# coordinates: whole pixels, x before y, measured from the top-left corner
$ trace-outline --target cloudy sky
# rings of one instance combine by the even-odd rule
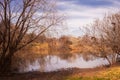
[[[86,24],[90,24],[97,18],[101,18],[107,13],[113,12],[119,9],[120,5],[120,0],[59,0],[58,5],[58,9],[59,7],[60,12],[64,13],[67,17],[67,18],[66,22],[68,27],[68,31],[65,32],[65,34],[74,36],[78,36],[82,35],[82,33],[79,28],[88,25]]]

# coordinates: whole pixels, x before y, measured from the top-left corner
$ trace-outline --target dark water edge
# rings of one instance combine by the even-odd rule
[[[105,70],[114,67],[112,68],[117,67],[119,67],[120,65],[120,63],[115,63],[117,64],[114,64],[110,67],[105,67],[107,66],[92,68],[87,68],[83,69],[82,67],[82,69],[78,68],[74,68],[62,69],[57,71],[47,72],[34,71],[32,72],[18,73],[14,73],[4,74],[0,73],[0,80],[67,80],[65,78],[69,76],[71,76],[75,74],[81,74],[81,76],[84,76],[86,74],[91,74],[95,72],[104,71]]]
[[[95,68],[85,68],[87,69],[73,68],[63,69],[58,71],[46,72],[35,71],[31,72],[19,73],[14,73],[3,75],[5,74],[0,74],[0,80],[63,80],[68,76],[70,76],[76,74],[82,74],[94,72],[104,70],[108,68],[105,67],[99,67]]]

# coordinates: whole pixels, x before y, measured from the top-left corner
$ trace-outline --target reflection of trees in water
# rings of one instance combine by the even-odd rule
[[[82,56],[81,57],[86,61],[93,60],[94,60],[98,58],[93,55],[89,53],[84,53],[80,55]]]
[[[68,60],[66,61],[71,62],[75,60],[76,58],[76,54],[66,53],[62,53],[64,54],[59,54],[57,55],[60,59],[64,60]]]
[[[40,70],[43,71],[45,66],[46,66],[46,59],[45,61],[46,57],[45,59],[46,55],[38,55],[34,53],[25,53],[22,55],[18,55],[18,54],[14,56],[14,61],[12,61],[13,63],[12,62],[12,67],[13,71],[17,72],[20,71],[20,72],[27,71],[25,70],[29,67],[27,66],[34,65],[32,66],[36,65],[40,65],[41,70],[40,68]],[[36,63],[35,64],[35,62],[36,62]]]
[[[41,55],[38,59],[40,67],[40,71],[44,71],[46,66],[46,60],[47,62],[46,57],[47,56]]]

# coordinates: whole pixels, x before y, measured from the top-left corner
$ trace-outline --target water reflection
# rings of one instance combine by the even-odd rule
[[[40,57],[31,62],[28,63],[26,67],[21,69],[20,72],[36,71],[47,72],[51,71],[55,71],[61,69],[77,67],[78,68],[92,68],[102,65],[108,64],[107,60],[102,58],[97,58],[92,55],[87,55],[86,57],[86,54],[66,54],[68,53],[64,54],[50,55],[42,56]]]

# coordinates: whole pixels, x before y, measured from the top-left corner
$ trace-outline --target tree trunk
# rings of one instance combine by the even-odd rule
[[[110,67],[112,64],[108,57],[106,55],[105,57],[107,60],[109,64]]]
[[[116,62],[120,62],[120,56],[119,58],[120,54],[118,53],[116,58]]]
[[[0,63],[0,73],[10,73],[11,71],[11,66],[12,60],[12,56],[7,56],[1,60]]]

